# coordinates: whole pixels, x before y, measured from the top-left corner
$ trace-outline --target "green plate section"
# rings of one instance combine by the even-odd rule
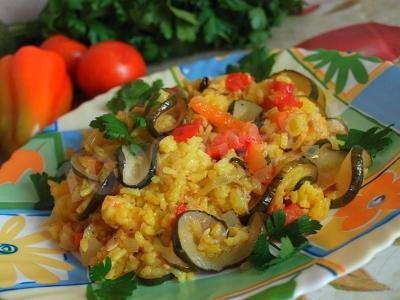
[[[233,270],[226,273],[186,282],[180,283],[172,281],[156,286],[149,287],[143,286],[139,286],[130,299],[146,299],[169,300],[173,299],[178,300],[195,300],[212,299],[240,291],[269,280],[275,277],[284,275],[295,269],[306,265],[314,260],[302,253],[298,253],[286,261],[278,265],[271,267],[264,271],[259,271],[253,268],[242,272]]]

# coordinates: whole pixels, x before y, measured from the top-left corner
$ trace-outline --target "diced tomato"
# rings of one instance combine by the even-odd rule
[[[285,123],[288,117],[289,113],[285,111],[277,111],[277,112],[271,115],[269,119],[275,124],[277,125],[277,126],[280,130],[284,130],[285,126]]]
[[[274,168],[270,165],[268,165],[262,148],[262,144],[252,143],[247,149],[245,157],[247,167],[250,173],[263,184],[265,185],[271,182],[274,172]]]
[[[283,209],[284,212],[286,216],[285,225],[289,224],[294,221],[301,217],[304,213],[302,209],[299,205],[292,203],[288,204],[290,205],[286,205]]]
[[[74,246],[75,244],[78,248],[80,245],[80,241],[82,240],[83,236],[83,232],[78,232],[74,234],[73,240]]]
[[[295,83],[287,83],[276,80],[274,80],[270,86],[271,90],[269,97],[264,101],[263,106],[265,109],[269,109],[275,106],[277,107],[279,111],[283,111],[294,107],[298,107],[298,108],[302,107],[302,102],[296,98],[294,93],[295,89]]]
[[[201,119],[195,119],[192,123],[186,124],[179,126],[173,130],[172,135],[177,142],[184,142],[191,138],[192,137],[198,135],[201,127],[202,121]]]
[[[217,107],[204,101],[203,97],[194,97],[189,101],[189,106],[197,113],[201,115],[207,119],[211,124],[221,130],[232,129],[239,129],[243,127],[246,123],[240,120],[235,118],[230,114],[226,112],[221,110]]]
[[[226,80],[225,85],[228,90],[232,92],[234,92],[242,90],[249,86],[254,80],[252,76],[251,75],[247,73],[237,72],[238,73],[234,73],[228,74]]]
[[[176,217],[180,215],[186,211],[187,209],[187,204],[185,203],[179,203],[176,208],[175,211],[175,215]]]
[[[214,159],[218,159],[225,155],[230,149],[240,152],[245,152],[249,146],[249,145],[262,142],[262,139],[259,133],[259,131],[256,125],[249,123],[244,123],[243,127],[239,129],[235,129],[227,130],[223,131],[217,135],[215,139],[207,146],[206,152]]]

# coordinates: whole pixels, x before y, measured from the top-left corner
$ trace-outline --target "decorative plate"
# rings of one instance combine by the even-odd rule
[[[400,67],[376,58],[364,57],[358,54],[324,50],[308,51],[301,49],[288,49],[279,52],[273,72],[285,69],[294,69],[313,79],[327,94],[327,114],[333,117],[341,116],[351,128],[365,129],[374,126],[383,127],[394,123],[390,137],[394,142],[377,156],[360,193],[350,204],[337,210],[331,210],[329,217],[325,220],[323,229],[311,239],[311,246],[283,263],[262,271],[250,269],[244,271],[232,270],[209,276],[199,276],[196,280],[183,283],[172,281],[153,287],[140,286],[134,292],[133,299],[225,299],[254,297],[254,299],[282,299],[296,297],[317,289],[338,277],[354,270],[365,264],[377,253],[390,245],[400,234],[400,123],[398,119],[400,112],[399,98],[400,92]],[[67,150],[78,149],[82,137],[80,130],[88,127],[88,122],[98,115],[106,112],[104,104],[115,93],[115,89],[82,105],[77,109],[65,115],[17,151],[12,156],[0,169],[0,298],[5,299],[85,299],[85,286],[89,281],[87,271],[73,254],[63,253],[49,237],[44,227],[49,211],[40,211],[33,209],[39,199],[29,178],[31,173],[44,171],[54,176],[58,164],[63,161]],[[167,87],[180,84],[182,78],[194,79],[206,76],[217,76],[225,73],[226,66],[244,56],[242,52],[222,57],[217,57],[183,65],[146,77],[150,81],[161,78]]]

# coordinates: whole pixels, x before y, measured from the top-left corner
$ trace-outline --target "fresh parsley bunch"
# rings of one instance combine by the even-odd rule
[[[21,26],[17,30],[9,32],[5,29],[1,31],[5,35],[9,45],[27,43],[35,40],[39,42],[53,33],[61,33],[86,43],[91,44],[106,40],[113,39],[125,41],[137,47],[142,52],[147,62],[154,62],[170,56],[177,56],[208,48],[240,48],[248,45],[257,46],[265,42],[270,33],[271,28],[280,24],[286,16],[302,10],[303,0],[271,0],[265,1],[243,0],[203,0],[199,1],[189,0],[146,0],[49,0],[37,21]],[[12,42],[11,36],[17,39],[17,43]],[[2,50],[12,52],[12,48]],[[5,38],[0,37],[0,41]]]

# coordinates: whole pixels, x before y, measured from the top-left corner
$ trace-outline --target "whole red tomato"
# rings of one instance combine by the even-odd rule
[[[126,83],[146,74],[146,65],[140,53],[135,48],[128,44],[122,42],[110,40],[98,43],[90,47],[79,63],[77,69],[77,80],[80,88],[88,96],[92,97],[104,92],[116,86]]]
[[[63,35],[58,34],[52,36],[47,39],[41,44],[41,48],[44,49],[55,52],[61,55],[63,58],[67,67],[67,69],[70,75],[74,75],[77,64],[83,54],[87,51],[87,47],[83,44],[77,41],[67,37]]]

